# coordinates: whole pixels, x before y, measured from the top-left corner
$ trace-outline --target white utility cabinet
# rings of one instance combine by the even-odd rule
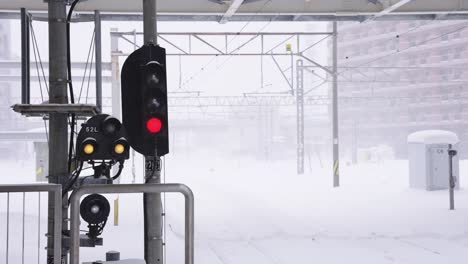
[[[409,184],[411,188],[424,189],[429,191],[447,189],[449,188],[449,153],[448,155],[449,146],[452,145],[452,149],[458,151],[459,137],[454,133],[449,131],[439,130],[426,130],[413,133],[408,136],[408,149],[409,171]],[[453,159],[453,174],[456,180],[456,188],[459,188],[459,160],[457,154]]]

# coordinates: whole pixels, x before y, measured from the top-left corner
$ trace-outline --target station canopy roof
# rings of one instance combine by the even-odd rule
[[[402,19],[402,16],[413,19],[449,18],[456,19],[466,19],[468,15],[468,0],[157,0],[158,13],[168,20],[215,20],[219,19],[230,20],[244,20],[247,15],[251,21],[253,16],[261,20],[309,20],[364,20],[371,18]],[[99,10],[103,13],[126,14],[141,14],[142,8],[142,0],[81,0],[84,1],[77,6],[76,11],[89,12]],[[21,7],[33,11],[47,11],[47,3],[43,0],[0,0],[0,9],[4,12],[17,12]]]

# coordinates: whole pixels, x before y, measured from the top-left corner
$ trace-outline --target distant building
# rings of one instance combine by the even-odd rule
[[[392,146],[400,157],[406,157],[406,136],[413,132],[428,129],[441,129],[453,131],[458,134],[462,141],[468,140],[468,86],[468,25],[463,21],[389,21],[385,22],[340,23],[338,43],[340,112],[340,133],[343,150],[352,153],[358,148],[364,148],[384,144]]]
[[[13,111],[11,107],[15,102],[20,94],[20,86],[9,82],[7,77],[20,73],[17,69],[11,69],[3,62],[10,61],[13,59],[11,43],[11,22],[8,20],[0,20],[0,132],[7,132],[24,130],[26,128],[30,127],[26,121],[26,119]],[[19,157],[24,157],[30,154],[30,149],[26,143],[22,142],[11,142],[11,140],[0,138],[0,159],[16,159]]]
[[[6,81],[2,81],[1,77],[0,78],[0,130],[5,130],[5,128],[12,128],[13,125],[12,120],[14,114],[10,107],[11,105],[12,94],[11,93],[12,85]],[[5,61],[11,59],[10,34],[10,21],[6,20],[0,20],[0,61]],[[0,66],[0,76],[7,76],[9,75],[11,70],[6,67]]]

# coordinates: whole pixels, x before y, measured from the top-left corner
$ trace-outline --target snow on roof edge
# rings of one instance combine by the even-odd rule
[[[458,136],[454,132],[443,130],[425,130],[421,131],[415,132],[409,135],[408,135],[407,139],[408,143],[412,143],[435,144],[456,144],[460,141]]]

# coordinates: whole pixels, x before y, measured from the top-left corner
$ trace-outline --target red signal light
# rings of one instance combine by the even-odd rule
[[[146,126],[147,130],[151,133],[158,133],[160,131],[162,127],[162,123],[160,119],[153,117],[147,120]]]

